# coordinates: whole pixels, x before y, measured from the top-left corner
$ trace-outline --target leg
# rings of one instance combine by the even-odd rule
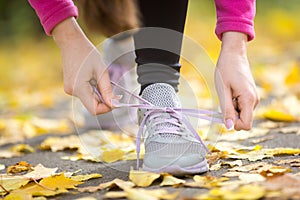
[[[174,0],[139,0],[142,17],[144,27],[158,27],[163,29],[156,29],[152,30],[148,29],[143,29],[136,34],[134,38],[135,42],[137,67],[138,81],[141,85],[141,91],[150,84],[155,83],[169,83],[177,92],[177,87],[179,83],[179,73],[181,65],[179,63],[182,40],[182,35],[184,30],[187,8],[188,4],[188,0],[172,1]]]

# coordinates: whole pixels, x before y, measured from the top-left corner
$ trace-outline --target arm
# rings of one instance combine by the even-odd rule
[[[96,115],[110,111],[112,108],[111,99],[114,97],[110,83],[109,76],[101,56],[93,44],[87,38],[74,18],[77,16],[77,10],[72,1],[70,0],[30,0],[30,3],[35,10],[47,34],[52,35],[56,43],[59,47],[61,51],[63,66],[64,87],[66,93],[78,97],[89,111],[91,113]],[[101,102],[93,92],[90,82],[91,80],[95,80],[105,102]]]
[[[254,36],[253,19],[255,14],[255,0],[234,0],[230,1],[222,0],[215,0],[218,20],[217,21],[216,33],[219,39],[222,40],[222,46],[215,73],[216,90],[219,96],[221,107],[224,117],[225,126],[230,129],[234,127],[237,130],[248,130],[252,128],[253,115],[253,111],[258,103],[259,99],[256,89],[255,83],[252,76],[247,56],[247,42],[255,37]]]

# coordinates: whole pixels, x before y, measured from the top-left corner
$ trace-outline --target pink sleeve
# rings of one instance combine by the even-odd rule
[[[215,0],[215,2],[217,13],[217,23],[215,32],[219,39],[222,40],[222,35],[224,32],[231,31],[242,32],[248,35],[248,41],[252,40],[255,36],[254,27],[254,20],[256,9],[255,0]]]
[[[54,27],[59,23],[65,19],[69,18],[70,17],[77,17],[78,15],[78,11],[72,0],[28,0],[31,5],[35,10],[47,35],[51,35],[51,32]]]

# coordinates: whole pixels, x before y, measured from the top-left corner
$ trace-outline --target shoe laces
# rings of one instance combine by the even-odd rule
[[[159,107],[154,105],[141,97],[134,94],[116,83],[111,81],[112,85],[122,90],[138,100],[141,103],[122,103],[117,100],[113,99],[112,101],[114,108],[130,107],[135,108],[141,109],[145,109],[146,111],[143,118],[141,122],[138,130],[136,142],[137,164],[137,169],[139,169],[140,164],[140,151],[141,139],[143,131],[147,121],[151,121],[152,125],[156,127],[154,135],[157,134],[162,134],[164,133],[177,135],[182,136],[185,134],[183,130],[186,127],[193,135],[202,145],[205,149],[207,153],[211,153],[209,150],[201,139],[197,132],[189,121],[187,117],[193,117],[209,121],[216,123],[223,123],[223,120],[221,116],[221,113],[209,110],[201,109],[191,109],[171,107]],[[103,102],[103,99],[96,85],[92,85],[93,90],[100,100]]]

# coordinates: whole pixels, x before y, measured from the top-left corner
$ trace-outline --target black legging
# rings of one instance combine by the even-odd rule
[[[173,86],[176,90],[179,83],[179,72],[181,66],[179,62],[182,42],[182,37],[184,29],[188,4],[188,0],[139,0],[139,3],[143,25],[145,27],[158,27],[164,29],[142,29],[134,36],[136,59],[138,66],[137,71],[138,77],[138,81],[141,85],[141,91],[150,84],[160,82],[168,83]],[[174,30],[169,32],[165,29]],[[152,46],[153,48],[148,48]]]

